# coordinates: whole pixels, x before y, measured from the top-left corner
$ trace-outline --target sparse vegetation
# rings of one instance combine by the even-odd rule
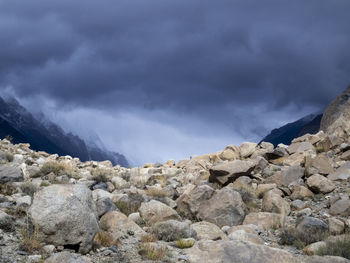
[[[50,183],[43,181],[42,183],[41,181],[40,187],[46,187],[50,185]]]
[[[163,221],[165,222],[158,222],[153,225],[150,230],[150,233],[154,234],[159,240],[162,240],[167,242],[172,241],[179,240],[179,239],[188,237],[188,232],[185,230],[187,229],[174,227],[172,223],[168,221]]]
[[[48,174],[53,173],[57,176],[61,176],[65,175],[69,177],[74,177],[76,176],[72,167],[68,164],[64,163],[50,162],[46,162],[41,168],[38,173],[35,174],[34,177],[40,177],[48,175]]]
[[[106,169],[96,168],[93,170],[92,171],[92,180],[96,181],[98,183],[104,182],[105,183],[109,181],[109,176],[110,172]]]
[[[194,244],[195,243],[194,240],[190,239],[184,240],[186,239],[180,239],[176,241],[175,244],[177,248],[184,249],[192,247]]]
[[[33,230],[30,230],[28,226],[23,228],[22,228],[20,232],[22,236],[22,241],[20,245],[20,248],[25,251],[30,253],[39,252],[40,252],[42,248],[42,244],[39,239],[38,237],[38,233],[37,226],[36,228],[35,226]]]
[[[312,243],[324,240],[328,235],[328,233],[324,231],[317,230],[311,231],[299,231],[295,228],[285,228],[287,229],[283,229],[279,237],[280,239],[279,243],[282,245],[292,245],[298,248],[298,249],[302,249],[306,246]]]
[[[336,256],[343,257],[347,259],[350,259],[350,236],[349,234],[345,236],[337,238],[335,241],[330,241],[326,242],[326,246],[320,248],[316,253],[317,255],[324,256],[328,255],[329,256]]]
[[[168,248],[163,246],[154,246],[148,243],[144,243],[140,245],[139,254],[144,257],[150,260],[157,261],[157,260],[161,260],[167,256],[168,256],[169,252]]]
[[[6,196],[6,195],[9,196],[15,194],[17,191],[15,187],[11,184],[0,184],[0,194],[2,194]]]
[[[133,213],[137,212],[140,206],[140,203],[132,202],[122,201],[122,200],[114,203],[120,211],[124,214],[128,216]]]
[[[114,238],[113,235],[106,231],[101,231],[97,233],[94,240],[95,242],[105,247],[109,247],[117,245],[119,245],[119,241]]]
[[[32,197],[33,197],[34,193],[38,190],[37,185],[36,187],[33,183],[29,182],[22,183],[20,187],[23,193]]]
[[[146,235],[142,235],[141,238],[141,242],[143,243],[156,242],[158,240],[156,236],[153,234],[144,234]]]

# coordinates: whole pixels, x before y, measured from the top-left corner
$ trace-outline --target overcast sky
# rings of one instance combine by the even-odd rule
[[[101,1],[83,0],[0,0],[0,87],[15,94],[31,111],[42,111],[50,118],[79,134],[95,131],[110,149],[123,153],[132,162],[137,164],[166,160],[172,158],[178,159],[219,150],[230,144],[239,144],[246,140],[257,141],[273,128],[321,110],[350,83],[350,0],[238,0],[105,0]]]

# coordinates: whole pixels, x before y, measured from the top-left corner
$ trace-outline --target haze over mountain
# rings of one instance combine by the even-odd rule
[[[32,149],[38,151],[45,151],[49,153],[63,155],[70,155],[73,157],[79,157],[82,161],[93,160],[99,161],[110,160],[114,165],[119,164],[125,166],[129,164],[123,155],[107,150],[97,135],[94,136],[94,138],[87,142],[72,133],[67,133],[60,127],[43,116],[36,118],[22,106],[13,98],[5,100],[0,96],[0,139],[8,136],[12,137],[14,143],[29,143]]]

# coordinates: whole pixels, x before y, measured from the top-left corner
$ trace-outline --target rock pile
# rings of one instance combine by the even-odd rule
[[[323,131],[313,135],[308,134],[296,139],[289,145],[279,145],[275,147],[269,143],[244,143],[240,146],[227,146],[223,151],[194,157],[177,162],[170,160],[164,164],[147,164],[143,167],[129,168],[114,166],[109,162],[81,162],[80,159],[32,151],[27,144],[12,145],[8,140],[0,140],[0,262],[136,262],[214,262],[277,263],[349,262],[346,251],[341,255],[317,256],[325,254],[326,248],[334,244],[350,244],[349,232],[350,226],[350,140],[348,126],[350,122],[349,89],[331,104],[322,122]]]

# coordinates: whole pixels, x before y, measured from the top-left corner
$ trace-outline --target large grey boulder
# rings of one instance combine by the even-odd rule
[[[216,165],[215,165],[209,170],[210,174],[209,181],[212,182],[216,182],[222,185],[226,185],[236,180],[238,177],[243,176],[249,176],[250,174],[254,169],[256,165],[256,162],[250,161],[235,160],[233,161],[220,163]]]
[[[238,225],[242,223],[244,219],[246,206],[242,200],[241,196],[238,192],[234,190],[229,187],[225,187],[214,194],[212,198],[207,201],[203,202],[201,206],[199,211],[198,216],[201,220],[210,222],[215,224],[220,227],[227,226],[231,226]]]
[[[227,241],[219,240],[221,241],[201,240],[195,244],[195,246],[185,251],[191,263],[201,263],[205,262],[216,263],[232,263],[236,262],[253,263],[262,263],[260,262],[269,263],[297,263],[302,262],[297,258],[292,256],[290,253],[283,250],[261,245],[257,245],[249,242],[244,242],[236,240],[232,241]]]
[[[158,222],[166,221],[172,219],[181,221],[181,218],[175,210],[168,206],[163,203],[156,200],[150,200],[152,201],[146,203],[142,203],[140,208],[139,209],[140,216],[147,222],[151,224]]]
[[[178,213],[192,219],[196,217],[199,211],[200,205],[205,201],[211,198],[214,192],[214,189],[207,185],[201,185],[194,188],[190,188],[183,193],[176,201],[177,205],[176,209]]]
[[[0,165],[0,183],[3,184],[10,182],[20,182],[24,180],[24,176],[21,168],[17,166],[9,165]]]
[[[328,230],[328,225],[320,219],[312,217],[304,217],[298,224],[296,229],[302,233],[309,233],[310,235],[313,234],[327,232]]]
[[[74,185],[52,185],[44,188],[35,194],[32,205],[29,210],[29,216],[33,224],[38,229],[38,237],[47,244],[60,245],[74,245],[79,247],[79,252],[83,254],[89,252],[92,247],[92,241],[95,235],[98,231],[98,224],[96,216],[96,210],[91,191],[84,185],[80,184]]]
[[[350,162],[346,162],[341,166],[333,173],[329,174],[327,178],[333,181],[350,181]]]
[[[43,262],[46,263],[91,263],[90,259],[89,259],[86,257],[80,255],[67,252],[59,252],[61,253],[57,253],[51,256]]]

